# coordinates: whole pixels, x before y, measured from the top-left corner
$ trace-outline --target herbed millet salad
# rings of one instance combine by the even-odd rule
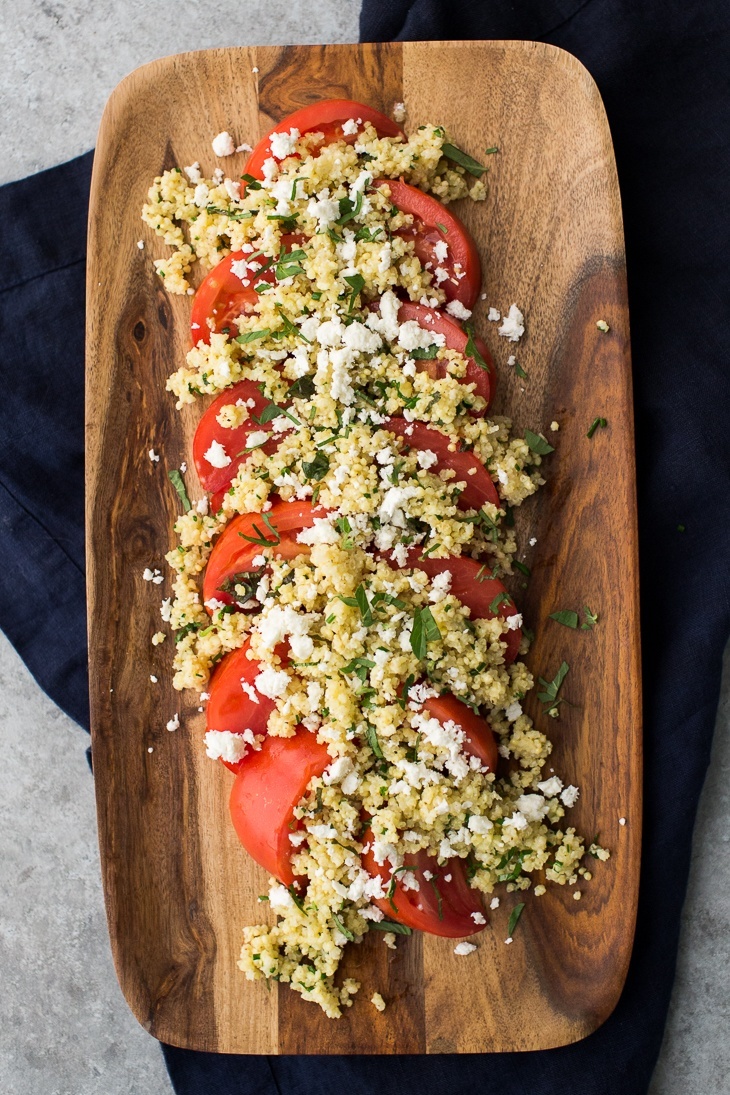
[[[468,955],[501,893],[545,893],[545,881],[572,886],[591,875],[582,865],[587,843],[563,819],[579,792],[546,767],[552,746],[521,708],[534,678],[520,657],[528,651],[528,633],[501,579],[513,573],[517,547],[511,512],[540,487],[547,442],[540,434],[513,435],[510,419],[487,414],[496,376],[486,348],[467,324],[480,287],[467,232],[445,207],[458,198],[485,198],[484,169],[453,145],[441,127],[422,124],[407,138],[393,123],[361,104],[343,104],[336,127],[316,103],[312,123],[292,115],[255,149],[241,178],[203,177],[198,164],[166,172],[151,185],[142,218],[174,251],[154,265],[169,292],[194,294],[187,279],[196,262],[210,272],[195,295],[192,323],[193,348],[167,384],[179,407],[202,399],[208,408],[197,431],[194,456],[201,483],[211,493],[191,507],[180,472],[170,472],[186,511],[174,525],[179,541],[166,557],[175,573],[173,595],[162,602],[162,618],[175,633],[174,686],[198,691],[207,706],[206,752],[237,772],[231,803],[233,822],[244,845],[275,876],[261,901],[269,922],[246,927],[239,965],[248,978],[281,980],[337,1018],[360,987],[353,979],[335,980],[345,947],[377,929],[389,947],[415,927],[462,939],[455,953]],[[489,310],[506,342],[517,342],[524,329],[522,312],[513,304],[505,316]],[[264,785],[279,798],[276,817],[259,808]],[[558,714],[558,679],[545,683],[548,713]],[[213,142],[217,156],[235,153],[227,133]],[[603,860],[609,853],[594,843],[590,852]]]

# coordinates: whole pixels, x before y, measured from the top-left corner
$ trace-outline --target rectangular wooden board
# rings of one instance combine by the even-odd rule
[[[237,48],[173,56],[135,71],[115,90],[104,113],[94,165],[89,235],[87,363],[87,500],[89,656],[94,761],[102,867],[112,948],[121,987],[138,1021],[160,1040],[195,1049],[247,1053],[447,1053],[530,1050],[568,1044],[594,1031],[610,1014],[622,989],[632,946],[639,874],[641,807],[640,683],[636,509],[629,337],[621,209],[610,134],[597,88],[577,59],[549,45],[521,42],[458,42],[347,46]],[[208,173],[215,166],[210,139],[223,129],[252,144],[272,123],[302,105],[328,97],[351,97],[390,113],[396,100],[406,102],[408,128],[428,121],[446,126],[455,141],[476,156],[491,145],[488,200],[458,208],[482,251],[487,302],[505,311],[514,301],[527,313],[527,331],[516,352],[529,379],[520,378],[505,363],[514,350],[477,311],[478,326],[494,351],[500,378],[496,410],[554,439],[556,451],[546,464],[547,486],[521,509],[521,545],[536,536],[530,583],[514,592],[537,639],[527,661],[536,675],[553,676],[563,658],[571,665],[565,705],[555,723],[544,718],[533,695],[526,707],[555,742],[551,767],[582,790],[570,819],[589,840],[597,832],[611,851],[576,902],[570,888],[552,886],[542,898],[529,899],[511,946],[504,943],[513,896],[507,895],[469,958],[455,957],[453,941],[415,935],[390,952],[377,934],[352,951],[343,969],[364,984],[353,1008],[335,1022],[282,986],[277,992],[247,981],[235,968],[243,924],[260,922],[265,876],[240,849],[227,818],[227,774],[205,758],[197,697],[172,691],[171,641],[152,648],[164,586],[142,581],[145,566],[165,567],[178,502],[165,473],[187,459],[190,494],[200,497],[189,454],[198,408],[176,412],[164,381],[183,361],[188,346],[189,298],[168,296],[150,261],[167,253],[140,223],[139,212],[151,180],[164,169],[199,161]],[[571,631],[546,619],[551,611],[586,604],[601,614],[594,632]],[[586,430],[596,415],[606,415],[609,425],[588,441]],[[382,1015],[367,1002],[376,989],[390,1002]],[[244,167],[240,156],[224,162],[229,175]],[[165,723],[177,711],[182,727],[170,734]],[[147,458],[150,447],[162,454],[159,465]]]

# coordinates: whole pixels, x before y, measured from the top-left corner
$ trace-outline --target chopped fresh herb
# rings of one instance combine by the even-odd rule
[[[465,356],[470,357],[475,361],[477,365],[486,371],[491,373],[490,367],[479,351],[475,344],[473,328],[470,324],[465,324],[464,327],[468,335],[468,339],[464,351]]]
[[[590,439],[592,438],[598,428],[606,428],[607,424],[607,419],[603,417],[596,417],[591,424],[587,432],[586,437]]]
[[[258,190],[262,189],[262,183],[250,174],[243,174],[241,177],[243,181],[245,181],[247,185],[247,189],[252,190]]]
[[[545,706],[545,713],[553,717],[557,717],[559,705],[564,701],[558,699],[558,693],[569,670],[569,666],[564,660],[552,681],[548,681],[541,677],[539,678],[539,682],[543,687],[545,691],[537,693],[537,697]]]
[[[489,611],[496,614],[500,606],[510,601],[509,594],[503,591],[497,594],[489,605]]]
[[[318,481],[324,478],[330,467],[329,457],[323,452],[319,451],[311,462],[303,461],[301,466],[303,474],[307,480],[314,481]]]
[[[350,551],[354,546],[354,541],[352,537],[348,535],[352,530],[349,520],[345,515],[336,519],[334,523],[336,528],[342,535],[341,546],[343,550]]]
[[[258,586],[266,570],[266,566],[264,565],[256,570],[235,573],[224,579],[219,587],[219,591],[234,597],[238,602],[243,603],[255,597]],[[236,587],[242,587],[242,592],[238,592]]]
[[[428,642],[435,642],[441,639],[441,634],[430,608],[424,607],[417,610],[414,617],[410,640],[411,650],[420,661],[426,658]]]
[[[373,242],[377,239],[378,235],[382,233],[383,229],[379,227],[373,231],[367,226],[362,226],[355,235],[355,241]]]
[[[367,740],[374,755],[379,759],[385,759],[379,742],[376,729],[374,725],[368,722],[366,725],[366,730]]]
[[[356,657],[338,671],[343,675],[355,675],[360,679],[361,683],[365,684],[368,676],[369,670],[375,667],[375,662],[362,657]]]
[[[527,577],[531,577],[531,570],[528,566],[517,560],[513,560],[513,566],[521,573]]]
[[[236,336],[235,341],[241,344],[247,344],[259,339],[269,337],[271,333],[270,329],[261,329],[246,332]]]
[[[525,433],[525,440],[531,451],[539,455],[546,455],[553,452],[554,448],[541,436],[526,428]]]
[[[333,912],[332,917],[336,927],[349,942],[355,942],[355,936],[346,926],[337,914]]]
[[[267,214],[267,220],[276,220],[280,223],[280,228],[283,233],[291,233],[296,230],[298,223],[298,215],[296,214],[287,215],[277,214]]]
[[[241,221],[246,219],[250,219],[253,215],[251,211],[244,211],[237,213],[212,205],[208,205],[206,208],[206,213],[214,215],[223,215],[229,218],[237,221]]]
[[[335,223],[340,226],[343,226],[356,217],[361,211],[363,200],[363,192],[358,190],[354,204],[349,197],[344,197],[339,200],[339,207],[340,217]]]
[[[297,426],[301,425],[300,421],[286,409],[272,402],[264,408],[259,416],[254,415],[252,416],[255,422],[260,425],[264,425],[281,416],[287,417]]]
[[[510,916],[508,924],[508,936],[511,937],[517,925],[525,906],[524,901],[514,907]]]
[[[295,905],[301,912],[305,912],[303,900],[299,896],[294,889],[293,885],[288,887],[288,891]]]
[[[515,358],[514,365],[514,369],[517,376],[524,379],[528,379],[528,375],[516,359]]]
[[[305,375],[294,381],[289,390],[288,395],[291,397],[304,398],[309,399],[315,394],[315,386],[313,378]]]
[[[403,708],[405,708],[407,702],[410,689],[415,682],[415,677],[413,674],[409,674],[404,683],[401,696],[398,700],[398,704]]]
[[[192,507],[188,496],[186,490],[184,482],[180,473],[176,468],[168,472],[168,476],[178,495],[182,504],[185,513],[189,512]]]
[[[467,172],[480,179],[487,169],[458,147],[449,143],[444,143],[441,149],[443,155],[447,158],[463,167]]]
[[[408,356],[415,360],[430,360],[436,358],[438,347],[435,343],[426,348],[417,348],[408,352]]]
[[[485,155],[489,155],[497,153],[501,150],[496,146],[491,146],[485,150]]]
[[[281,539],[276,528],[274,527],[268,514],[264,513],[262,516],[263,521],[268,531],[272,533],[273,539],[268,539],[255,523],[251,526],[258,536],[254,537],[239,532],[238,535],[245,540],[259,546],[269,546],[280,543]]]
[[[583,624],[581,626],[582,629],[587,630],[591,630],[598,621],[598,613],[593,613],[588,606],[584,606],[583,609],[585,619]]]
[[[445,225],[439,222],[437,222],[436,226],[439,230],[445,234],[448,234],[448,230]]]
[[[393,932],[394,934],[411,935],[413,930],[406,925],[395,922],[385,919],[378,922],[374,921],[369,922],[369,930],[376,930],[386,932]]]
[[[276,263],[275,270],[276,279],[280,281],[292,276],[301,275],[306,275],[301,263],[306,258],[306,253],[301,249],[293,249],[287,253],[285,247],[283,247]]]
[[[348,305],[348,313],[352,312],[355,301],[363,288],[365,284],[365,279],[359,274],[355,274],[344,278],[346,282],[352,289]]]
[[[363,625],[367,627],[372,626],[373,622],[373,617],[371,608],[365,588],[362,583],[357,588],[355,595],[356,602],[359,609]]]
[[[550,614],[549,618],[552,619],[561,624],[572,629],[576,629],[578,626],[579,618],[577,612],[570,610],[561,610],[554,613]]]

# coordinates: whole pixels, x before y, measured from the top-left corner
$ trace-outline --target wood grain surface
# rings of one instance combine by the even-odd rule
[[[246,1053],[444,1053],[527,1050],[564,1045],[588,1035],[612,1012],[625,978],[633,938],[640,856],[641,756],[636,510],[629,338],[621,209],[610,135],[597,88],[572,56],[542,43],[468,42],[230,49],[168,57],[136,71],[115,90],[104,113],[94,164],[89,233],[87,364],[87,513],[89,653],[93,747],[102,867],[112,948],[121,987],[136,1017],[155,1037],[186,1048]],[[445,125],[456,142],[477,157],[491,144],[488,199],[458,208],[481,248],[487,303],[504,311],[516,301],[527,315],[527,331],[517,350],[528,380],[518,378],[505,362],[513,349],[478,309],[476,323],[494,353],[501,379],[496,410],[548,435],[557,448],[546,464],[547,487],[521,508],[518,531],[533,577],[513,589],[537,640],[527,660],[535,675],[553,676],[563,658],[571,665],[560,720],[546,720],[533,696],[526,708],[555,743],[550,765],[582,793],[570,820],[589,839],[597,832],[612,852],[576,901],[567,886],[529,900],[511,946],[505,946],[508,917],[518,895],[505,895],[473,955],[455,957],[452,940],[413,936],[391,953],[377,937],[351,949],[343,971],[364,983],[354,1007],[335,1022],[283,986],[276,992],[246,981],[236,968],[243,924],[260,922],[265,876],[242,851],[227,818],[228,775],[204,756],[197,696],[172,691],[171,641],[152,647],[164,587],[141,580],[145,566],[165,567],[178,501],[165,473],[187,458],[189,491],[199,497],[189,452],[199,408],[176,412],[164,383],[188,350],[189,297],[168,297],[150,262],[167,251],[140,223],[140,209],[151,181],[162,169],[199,160],[208,173],[215,165],[209,142],[223,128],[250,143],[290,110],[332,95],[360,99],[390,114],[395,101],[406,102],[408,128],[427,121]],[[601,615],[593,633],[568,630],[547,618],[552,611],[588,604]],[[588,441],[586,430],[597,414],[610,423]],[[390,1002],[381,1015],[368,1002],[376,989]],[[224,162],[229,175],[243,168],[243,156]],[[165,724],[177,711],[182,727],[170,734]],[[158,465],[147,458],[152,446],[162,455]]]

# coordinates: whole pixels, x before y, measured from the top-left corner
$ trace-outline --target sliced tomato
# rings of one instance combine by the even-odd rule
[[[409,422],[401,418],[389,418],[382,424],[382,428],[399,436],[409,445],[419,451],[431,451],[439,458],[431,470],[439,471],[451,469],[456,473],[456,481],[465,482],[466,486],[459,497],[458,504],[461,509],[481,509],[485,503],[491,503],[499,507],[501,503],[495,486],[486,468],[472,452],[451,451],[449,447],[452,443],[450,438],[439,431],[421,422]]]
[[[462,750],[469,755],[478,757],[485,768],[492,772],[496,771],[498,760],[498,748],[493,732],[489,724],[464,703],[451,694],[442,694],[425,700],[424,706],[430,715],[443,724],[452,721],[462,728],[465,734]]]
[[[475,923],[472,913],[485,914],[480,894],[469,886],[463,862],[459,858],[450,859],[444,867],[439,866],[437,860],[425,851],[405,856],[403,866],[414,874],[419,885],[418,890],[405,888],[400,880],[402,871],[392,877],[390,863],[379,865],[375,858],[370,839],[370,847],[361,856],[363,868],[373,877],[380,877],[386,890],[390,889],[392,878],[396,879],[393,894],[389,897],[374,899],[374,903],[391,919],[417,930],[452,938],[475,934],[487,925]],[[426,870],[433,876],[430,880],[423,875]]]
[[[299,129],[300,136],[313,131],[323,132],[324,137],[322,147],[340,140],[352,145],[358,139],[362,126],[353,134],[343,132],[343,124],[352,119],[361,123],[370,122],[374,127],[379,137],[405,137],[403,130],[392,120],[371,107],[358,102],[342,99],[333,99],[314,103],[290,114],[275,126],[255,147],[243,172],[257,179],[263,178],[263,163],[272,156],[270,139],[274,133],[288,132],[293,128]]]
[[[248,657],[250,649],[250,639],[243,646],[225,656],[216,669],[212,677],[209,690],[209,699],[206,710],[206,730],[227,731],[240,734],[249,729],[255,734],[266,734],[268,719],[275,707],[274,701],[262,695],[258,695],[258,703],[241,687],[244,683],[253,688],[255,678],[261,671],[260,663]],[[237,772],[242,764],[249,760],[248,756],[236,763],[223,762],[232,772]]]
[[[261,273],[252,271],[249,276],[241,278],[233,269],[235,263],[251,259],[246,253],[240,251],[229,254],[208,273],[197,290],[193,300],[191,316],[191,338],[194,346],[201,342],[209,345],[211,333],[229,333],[234,337],[237,333],[236,320],[240,315],[253,315],[259,296],[254,285],[264,282],[271,284],[275,279],[274,269],[270,267]],[[299,247],[305,237],[296,233],[282,235],[281,243],[288,250]],[[262,255],[253,260],[263,268],[268,260]]]
[[[415,547],[408,550],[405,568],[423,570],[431,579],[446,571],[451,573],[450,592],[463,604],[470,609],[472,617],[490,619],[498,616],[505,620],[517,614],[517,610],[504,585],[499,579],[484,576],[484,566],[469,556],[454,556],[438,559],[423,556],[421,548]],[[502,641],[506,643],[505,662],[512,663],[517,656],[522,638],[521,628],[503,630]],[[378,555],[394,569],[400,569],[387,551]],[[502,598],[494,611],[491,606],[497,598]]]
[[[232,519],[213,548],[205,572],[203,591],[204,604],[211,600],[218,600],[228,604],[234,603],[234,598],[221,588],[226,580],[237,574],[243,574],[252,570],[252,560],[264,550],[265,545],[261,542],[253,543],[248,538],[265,539],[278,556],[289,559],[309,552],[309,547],[296,543],[296,533],[314,524],[315,516],[314,508],[310,502],[277,502],[265,515],[261,513],[250,513],[238,516]],[[326,510],[317,510],[324,517]],[[264,515],[268,519],[268,523],[264,522]]]
[[[217,396],[209,406],[198,423],[193,442],[193,458],[200,481],[205,490],[216,492],[225,490],[235,476],[241,463],[247,458],[246,449],[248,436],[252,432],[271,429],[271,424],[260,426],[253,421],[252,416],[260,414],[270,401],[262,394],[258,385],[248,380],[242,380]],[[254,406],[249,409],[249,417],[243,425],[233,428],[222,427],[216,418],[224,406],[234,404],[239,400],[254,401]],[[207,459],[206,454],[214,442],[220,444],[230,458],[230,463],[221,468],[215,466]],[[274,451],[278,441],[276,436],[262,448],[268,454]]]
[[[303,797],[311,779],[321,775],[332,760],[325,746],[319,743],[313,734],[300,725],[292,738],[266,737],[260,750],[247,756],[237,775],[230,795],[230,811],[233,824],[239,839],[253,859],[287,886],[293,885],[294,877],[290,863],[293,847],[288,837],[298,827],[293,811]]]
[[[475,242],[462,222],[445,206],[436,199],[402,180],[386,179],[375,180],[375,186],[388,185],[392,203],[402,212],[413,215],[412,225],[397,231],[399,236],[414,243],[414,250],[422,265],[429,268],[434,275],[437,269],[443,270],[448,276],[437,285],[445,292],[448,301],[457,300],[468,309],[473,309],[481,288],[481,263]],[[443,242],[449,247],[445,257],[438,258]]]
[[[490,354],[486,345],[481,338],[474,336],[474,342],[477,352],[489,368],[485,369],[479,365],[474,357],[465,353],[469,337],[455,320],[442,311],[411,302],[403,302],[399,308],[398,319],[401,324],[414,319],[420,327],[445,336],[445,347],[460,353],[467,357],[466,374],[462,382],[474,385],[474,394],[482,397],[486,402],[486,408],[481,412],[470,412],[477,416],[481,416],[486,413],[493,401],[496,390],[496,371]],[[447,375],[446,363],[439,359],[417,361],[416,365],[419,371],[427,371],[433,378],[442,378]]]

